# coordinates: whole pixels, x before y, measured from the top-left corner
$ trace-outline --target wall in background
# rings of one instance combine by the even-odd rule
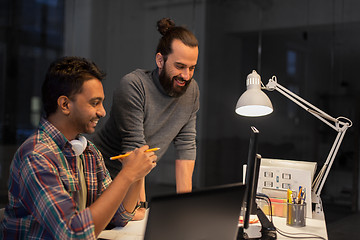
[[[359,17],[355,10],[359,3],[355,1],[280,1],[210,1],[207,6],[206,33],[206,70],[205,74],[206,84],[202,90],[203,98],[207,100],[203,106],[202,124],[203,132],[201,141],[206,175],[206,184],[211,185],[220,181],[224,183],[241,180],[241,166],[246,160],[250,125],[254,125],[261,131],[259,151],[263,157],[313,161],[318,162],[318,170],[322,167],[336,135],[334,131],[278,93],[267,93],[274,105],[274,113],[266,117],[254,119],[237,116],[234,112],[236,101],[246,89],[245,82],[247,75],[254,69],[260,73],[265,84],[273,75],[277,76],[279,83],[298,94],[334,117],[345,116],[353,120],[354,126],[348,130],[322,194],[325,201],[352,205],[353,209],[358,208],[358,187],[359,137],[358,132],[359,102],[357,97],[360,86],[356,78],[356,70],[360,60],[358,40],[360,36],[359,27]]]
[[[4,0],[0,2],[0,205],[7,203],[7,182],[9,174],[9,168],[11,160],[17,148],[34,130],[37,126],[41,115],[40,87],[45,75],[45,72],[48,66],[53,60],[62,55],[63,51],[64,0],[29,0],[25,1],[17,0]]]

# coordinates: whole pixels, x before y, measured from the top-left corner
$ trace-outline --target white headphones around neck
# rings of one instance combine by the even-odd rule
[[[83,152],[85,149],[87,145],[87,140],[84,136],[80,135],[79,138],[80,139],[75,139],[71,141],[70,142],[72,146],[73,151],[74,151],[76,156],[80,156]]]

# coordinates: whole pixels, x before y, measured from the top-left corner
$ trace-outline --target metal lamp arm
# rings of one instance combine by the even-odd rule
[[[273,76],[269,81],[265,88],[266,90],[271,91],[275,90],[279,92],[285,96],[311,114],[332,128],[336,131],[338,131],[339,127],[330,123],[331,120],[334,124],[335,123],[339,122],[339,120],[334,118],[310,103],[284,87],[277,82],[276,76]],[[343,126],[347,123],[342,123]]]
[[[317,176],[314,180],[312,184],[312,192],[318,197],[320,196],[321,192],[322,189],[329,173],[340,146],[345,134],[346,130],[349,127],[345,127],[347,128],[343,131],[338,132],[338,133],[330,151],[328,155],[327,159],[322,168],[319,172]]]
[[[273,76],[269,81],[267,85],[261,88],[271,91],[275,90],[285,96],[311,114],[338,132],[337,136],[333,144],[326,161],[322,168],[315,179],[312,186],[312,191],[316,196],[318,202],[320,202],[319,198],[323,186],[325,182],[334,160],[342,141],[347,129],[352,126],[351,120],[344,117],[335,118],[329,115],[305,100],[282,86],[277,82],[276,76]],[[341,119],[345,120],[345,122],[339,120]]]

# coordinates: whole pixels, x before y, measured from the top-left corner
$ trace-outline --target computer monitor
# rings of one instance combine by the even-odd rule
[[[259,131],[253,126],[251,126],[251,133],[249,147],[247,163],[245,185],[246,183],[246,191],[244,203],[245,207],[244,218],[244,223],[243,225],[246,230],[249,226],[250,214],[256,215],[257,213],[256,195],[257,189],[258,177],[261,158],[257,153],[258,149],[258,137]]]
[[[239,228],[238,239],[248,239],[245,229],[249,229],[250,215],[257,215],[260,221],[262,227],[261,231],[262,237],[266,237],[266,239],[276,239],[276,230],[273,224],[269,220],[260,208],[259,209],[256,202],[257,186],[258,182],[259,172],[261,161],[261,155],[258,154],[258,139],[259,131],[253,126],[251,126],[251,130],[249,148],[247,163],[246,174],[246,181],[245,179],[246,190],[244,199],[243,204],[244,208],[243,215],[244,222],[242,227]]]

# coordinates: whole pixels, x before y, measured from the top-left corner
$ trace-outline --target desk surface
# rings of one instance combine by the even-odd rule
[[[111,230],[105,230],[100,233],[99,238],[115,240],[119,239],[122,240],[143,240],[144,236],[148,213],[150,211],[146,211],[146,214],[144,219],[139,221],[131,221],[124,227],[117,227]]]
[[[286,225],[286,218],[278,217],[273,217],[273,223],[276,228],[282,232],[284,232],[289,233],[289,237],[290,236],[296,236],[296,235],[290,235],[291,234],[297,233],[301,233],[303,235],[297,235],[297,236],[297,237],[304,236],[304,234],[312,234],[318,236],[320,236],[326,239],[328,239],[326,225],[325,221],[323,217],[319,218],[306,218],[306,226],[304,227],[293,227]],[[293,239],[295,238],[291,238],[284,236],[283,236],[277,232],[277,239]],[[309,236],[311,235],[307,235],[305,236]]]
[[[328,239],[326,225],[323,215],[317,218],[306,218],[306,227],[292,227],[286,225],[286,218],[278,217],[273,217],[273,220],[275,227],[283,232],[289,233],[293,233],[312,234]],[[129,222],[127,226],[123,227],[117,227],[111,230],[104,230],[99,236],[99,238],[115,240],[143,240],[146,225],[148,210],[144,220],[138,221],[133,221]],[[277,239],[293,239],[280,235],[277,231]],[[299,236],[304,236],[303,234]]]

